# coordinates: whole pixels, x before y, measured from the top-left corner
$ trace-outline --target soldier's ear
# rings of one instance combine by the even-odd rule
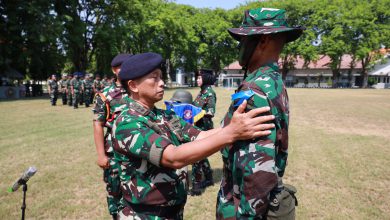
[[[137,83],[133,80],[129,80],[127,83],[127,85],[130,91],[133,92],[138,92],[138,88]]]

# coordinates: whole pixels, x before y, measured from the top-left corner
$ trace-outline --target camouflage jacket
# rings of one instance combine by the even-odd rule
[[[50,88],[51,92],[58,92],[58,84],[56,80],[48,80],[48,87]]]
[[[103,89],[103,85],[101,80],[94,80],[93,85],[96,91],[99,92]]]
[[[92,92],[93,85],[93,81],[90,79],[86,80],[88,79],[84,79],[83,81],[83,85],[84,91]]]
[[[61,79],[59,82],[59,83],[61,90],[62,93],[66,92],[67,87],[68,83],[68,79]]]
[[[155,108],[149,110],[138,103],[134,101],[129,103],[127,107],[116,120],[113,130],[114,136],[114,150],[115,160],[122,166],[119,172],[121,183],[121,187],[125,206],[131,206],[131,204],[161,207],[168,206],[184,206],[187,197],[187,193],[185,187],[186,176],[179,173],[174,169],[161,167],[160,161],[164,150],[168,145],[172,145],[179,146],[181,143],[193,141],[201,131],[179,117],[172,111],[163,110]],[[145,213],[135,213],[141,216]],[[154,216],[154,219],[161,219]]]
[[[208,130],[213,129],[213,123],[212,119],[215,115],[216,103],[217,98],[215,93],[211,86],[206,86],[206,87],[202,89],[193,102],[193,106],[194,105],[201,108],[206,112],[204,117],[198,121],[195,125],[204,130]]]
[[[71,88],[71,81],[73,78],[69,79],[67,79],[66,83],[67,81],[66,85],[69,92]]]
[[[217,212],[223,213],[223,209],[230,205],[235,206],[236,213],[235,214],[237,219],[246,218],[251,219],[255,217],[258,218],[265,214],[269,203],[268,199],[271,191],[277,189],[278,178],[283,176],[287,161],[288,137],[289,109],[288,96],[276,63],[273,63],[263,66],[256,70],[248,76],[238,90],[239,91],[252,89],[255,93],[248,101],[247,110],[259,107],[270,106],[272,114],[276,117],[274,121],[276,128],[271,130],[272,133],[268,136],[252,140],[235,142],[234,144],[221,150],[224,164],[223,169],[223,177],[219,194]],[[228,125],[235,109],[232,103],[227,114],[223,120],[223,125]]]
[[[107,87],[112,85],[111,81],[103,79],[101,82],[102,83],[102,87],[103,89]]]
[[[100,96],[98,93],[95,97],[95,105],[92,110],[94,114],[93,120],[96,121],[103,122],[107,130],[105,136],[105,149],[108,154],[113,154],[112,141],[112,129],[115,118],[120,114],[122,110],[126,107],[126,103],[130,101],[126,92],[122,87],[114,85],[110,87],[106,87],[102,92]]]
[[[73,89],[75,93],[77,93],[81,92],[82,88],[82,81],[79,79],[73,78],[70,82],[70,86],[73,86]]]

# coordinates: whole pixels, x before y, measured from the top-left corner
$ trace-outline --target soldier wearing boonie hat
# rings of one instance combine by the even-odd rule
[[[240,106],[238,111],[234,113],[232,122],[229,126],[208,131],[202,131],[185,121],[173,112],[156,108],[155,103],[163,99],[164,91],[164,84],[162,77],[161,65],[163,61],[161,55],[154,53],[144,53],[133,56],[123,63],[119,75],[122,85],[128,92],[129,96],[133,101],[128,103],[126,108],[115,121],[113,128],[114,153],[115,157],[120,166],[119,173],[123,198],[123,207],[118,215],[119,219],[183,219],[183,210],[187,196],[185,185],[186,173],[179,170],[182,168],[216,152],[226,145],[236,140],[257,137],[267,135],[270,131],[258,131],[273,128],[271,124],[260,124],[273,118],[273,116],[266,116],[258,118],[253,118],[261,112],[265,112],[265,109],[256,109],[246,114],[241,114],[246,104]],[[255,129],[247,129],[251,126]]]
[[[125,90],[121,86],[119,80],[116,80],[110,85],[106,87],[101,91],[97,91],[95,101],[95,105],[93,110],[94,116],[93,120],[95,145],[98,156],[97,163],[104,171],[103,175],[106,186],[108,210],[115,220],[120,206],[121,192],[119,188],[119,181],[118,170],[119,168],[113,159],[112,136],[112,127],[115,119],[125,107],[128,100],[128,96]],[[119,73],[122,63],[132,56],[131,54],[118,54],[113,59],[111,63],[112,72],[116,75]],[[104,136],[104,127],[108,128]]]
[[[269,8],[258,8],[245,11],[244,19],[240,28],[232,28],[228,30],[232,37],[240,42],[239,53],[239,62],[245,71],[249,73],[235,94],[228,112],[222,122],[225,126],[230,123],[232,112],[237,104],[244,99],[248,101],[247,109],[267,106],[271,108],[271,114],[276,117],[275,123],[276,127],[269,136],[258,139],[251,139],[239,142],[225,148],[221,151],[223,160],[223,175],[220,190],[218,194],[216,215],[217,219],[273,219],[267,210],[271,208],[270,203],[285,189],[281,180],[284,173],[287,162],[289,109],[287,92],[282,80],[277,63],[284,45],[297,39],[302,33],[305,28],[288,26],[285,14],[285,10]],[[283,219],[293,219],[295,209],[294,204],[286,209],[278,204],[276,208],[283,212],[286,216],[279,216],[278,212],[272,213]]]

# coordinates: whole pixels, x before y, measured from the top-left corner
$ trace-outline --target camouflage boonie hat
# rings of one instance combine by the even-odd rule
[[[285,14],[285,10],[281,9],[267,8],[258,8],[256,9],[250,9],[245,11],[244,18],[240,28],[231,28],[227,30],[235,40],[240,41],[242,36],[273,34],[284,32],[286,32],[287,42],[295,41],[303,32],[305,28],[301,27],[289,27]]]

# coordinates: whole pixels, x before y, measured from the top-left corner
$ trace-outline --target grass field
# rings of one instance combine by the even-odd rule
[[[297,209],[297,219],[390,219],[390,195],[389,191],[390,181],[390,90],[351,90],[289,89],[290,105],[291,111],[289,161],[285,176],[285,182],[295,185],[298,190],[299,205]],[[0,101],[0,202],[0,219],[17,219],[21,217],[22,190],[13,193],[5,192],[27,167],[34,165],[39,170],[28,183],[26,219],[110,219],[106,209],[105,189],[102,179],[102,172],[95,163],[96,156],[92,133],[92,111],[83,107],[76,110],[62,105],[51,107],[48,99],[30,99],[32,100]],[[198,197],[189,197],[185,209],[185,219],[214,219],[216,195],[218,188],[217,184]],[[218,98],[215,122],[218,125],[229,104],[229,96],[235,91],[216,88]],[[220,181],[222,162],[218,152],[210,158],[216,182]],[[165,98],[169,99],[174,91],[166,91]],[[199,90],[190,90],[194,94]]]

